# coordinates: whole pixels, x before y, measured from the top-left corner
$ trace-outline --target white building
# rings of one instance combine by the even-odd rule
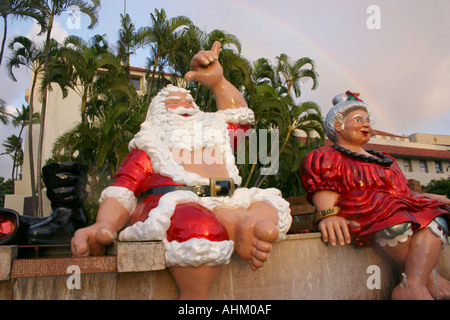
[[[371,138],[370,143],[366,145],[366,148],[386,152],[393,156],[404,173],[407,179],[413,179],[419,181],[421,185],[427,185],[431,180],[448,179],[450,176],[450,135],[414,134],[410,136],[400,136],[376,130],[377,135]]]

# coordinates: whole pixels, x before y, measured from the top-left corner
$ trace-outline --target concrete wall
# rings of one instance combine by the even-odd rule
[[[254,272],[244,263],[234,256],[228,265],[221,266],[211,292],[211,299],[218,300],[337,300],[372,300],[389,299],[392,288],[398,283],[399,275],[398,270],[389,259],[370,248],[359,249],[352,246],[338,247],[329,247],[321,241],[320,233],[289,235],[287,240],[274,244],[273,250],[269,259],[262,268]],[[61,275],[25,277],[13,268],[9,280],[0,281],[0,299],[31,300],[103,299],[110,300],[171,300],[177,298],[177,289],[171,276],[167,269],[150,271],[124,272],[119,269],[113,272],[109,269],[114,260],[107,256],[83,258],[85,260],[55,259],[50,263],[55,265],[64,260],[66,264],[61,270],[72,264],[89,264],[97,269],[96,273],[82,273],[81,278],[81,289],[68,289],[66,282],[70,275],[63,271]],[[443,250],[438,269],[441,275],[449,279],[450,249]],[[379,289],[369,289],[367,283],[372,274],[370,266],[379,266],[381,283]],[[139,257],[140,243],[120,243],[120,245],[132,245],[135,249],[125,250]],[[157,251],[152,253],[155,259],[164,259]],[[45,259],[41,259],[42,266],[50,262]],[[118,267],[121,254],[115,257]],[[36,263],[32,269],[36,272],[38,268]],[[126,261],[131,262],[132,258],[128,257]],[[103,268],[104,272],[97,272]],[[50,268],[47,264],[46,271]]]
[[[427,144],[433,144],[445,146],[450,147],[450,135],[427,134],[420,133],[415,133],[411,135],[410,136],[410,141],[415,142]]]

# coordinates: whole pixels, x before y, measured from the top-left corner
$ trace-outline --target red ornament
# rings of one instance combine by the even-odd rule
[[[349,91],[346,92],[347,95],[351,95],[358,101],[364,102],[362,101],[364,100],[359,99],[360,93],[353,92]],[[348,100],[352,100],[354,99],[350,99]]]

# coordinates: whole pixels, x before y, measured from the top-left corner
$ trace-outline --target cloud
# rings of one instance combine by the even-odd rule
[[[10,114],[15,115],[17,115],[17,111],[16,107],[15,107],[11,105],[7,105],[5,108],[5,111]]]
[[[436,130],[437,126],[433,126],[433,122],[441,123],[444,116],[448,117],[450,101],[450,91],[448,90],[450,83],[450,58],[440,61],[435,61],[430,57],[428,58],[424,57],[422,63],[417,65],[414,71],[408,74],[409,79],[404,79],[401,91],[397,93],[399,98],[398,104],[401,108],[402,112],[399,116],[405,123],[409,122],[408,127],[412,129],[418,130],[418,124],[428,123],[429,128]],[[447,134],[449,134],[448,125],[447,126]],[[400,100],[404,101],[401,104]]]
[[[450,103],[450,93],[448,85],[450,84],[450,57],[449,57],[438,65],[435,72],[432,74],[434,81],[430,83],[429,94],[429,99],[428,101],[432,102],[435,106],[439,106],[439,111],[447,110]]]
[[[64,29],[59,21],[55,21],[52,29],[51,36],[54,39],[60,43],[62,43],[64,40],[69,34],[66,29]],[[45,33],[39,35],[40,30],[42,29],[40,27],[36,22],[32,27],[30,31],[28,32],[27,37],[38,43],[41,42],[43,43],[45,41],[46,35]]]

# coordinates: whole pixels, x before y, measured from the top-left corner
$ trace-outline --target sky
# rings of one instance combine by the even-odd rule
[[[241,42],[243,56],[252,62],[263,56],[275,64],[277,56],[284,53],[294,60],[304,57],[314,59],[319,77],[319,87],[311,91],[312,82],[308,81],[302,85],[302,95],[298,102],[313,101],[320,105],[324,117],[330,109],[333,96],[348,90],[360,93],[360,98],[370,105],[375,129],[399,135],[409,135],[415,133],[450,134],[450,0],[368,0],[286,0],[281,2],[270,0],[164,0],[103,0],[99,15],[99,24],[92,30],[88,30],[89,21],[86,16],[81,16],[80,24],[74,24],[66,12],[57,18],[53,35],[56,40],[61,41],[68,35],[76,35],[88,39],[96,34],[105,34],[110,44],[116,43],[121,15],[126,10],[137,28],[150,25],[150,13],[164,8],[169,18],[185,14],[200,28],[208,32],[219,29],[235,35]],[[10,111],[27,104],[24,98],[26,88],[30,88],[30,73],[24,70],[15,70],[18,81],[14,82],[7,76],[5,61],[0,68],[0,99],[5,100]],[[8,22],[8,40],[17,35],[24,35],[36,41],[44,41],[36,35],[39,29],[32,21],[14,20],[10,18]],[[0,176],[9,177],[12,169],[12,162],[7,155],[0,155]],[[133,66],[144,68],[148,50],[142,49],[130,59]],[[0,143],[12,134],[18,134],[19,129],[0,124]],[[4,61],[11,53],[6,51]],[[0,145],[0,153],[5,151]],[[3,21],[0,26],[3,32]]]

